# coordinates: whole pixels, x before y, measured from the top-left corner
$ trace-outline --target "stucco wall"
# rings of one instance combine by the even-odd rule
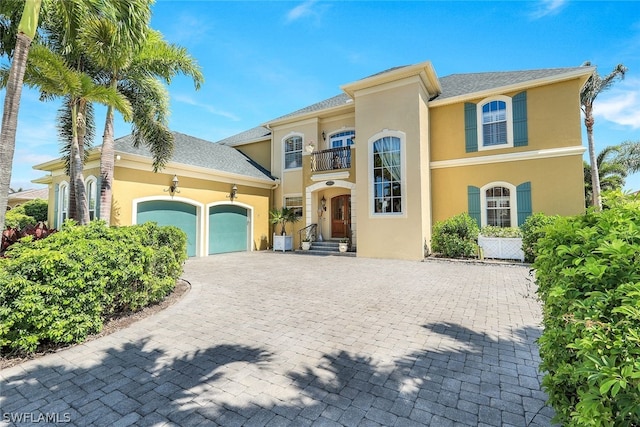
[[[531,182],[531,198],[533,212],[542,212],[547,214],[574,215],[584,212],[584,186],[582,170],[582,156],[575,155],[565,157],[520,161],[438,169],[432,170],[433,222],[441,221],[462,212],[468,212],[467,186],[471,185],[479,188],[492,182],[504,181],[516,186],[525,182]]]

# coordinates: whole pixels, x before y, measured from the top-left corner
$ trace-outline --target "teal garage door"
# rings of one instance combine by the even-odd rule
[[[137,223],[140,224],[151,221],[157,223],[162,226],[169,225],[175,226],[183,230],[187,236],[187,252],[188,256],[196,256],[197,226],[197,211],[196,206],[180,202],[163,200],[142,202],[138,204],[137,215]]]
[[[218,205],[209,208],[209,254],[214,254],[231,252],[246,251],[248,248],[248,214],[247,209],[239,206],[229,205]]]

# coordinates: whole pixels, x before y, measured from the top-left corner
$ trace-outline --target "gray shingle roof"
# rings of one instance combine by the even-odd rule
[[[548,78],[586,69],[583,67],[568,67],[566,68],[553,68],[533,70],[498,72],[490,72],[455,74],[439,78],[442,89],[442,93],[433,100],[440,100],[484,91],[540,79]],[[352,99],[345,93],[340,94],[274,119],[273,121],[289,118],[347,104]],[[256,130],[262,129],[267,132],[263,136],[267,136],[271,133],[263,126],[233,136],[218,142],[229,144],[241,144],[255,139],[254,134]],[[405,67],[403,66],[389,69],[373,75],[376,76]]]
[[[218,141],[215,143],[225,145],[232,146],[237,143],[244,143],[250,141],[256,140],[267,137],[271,135],[271,131],[267,128],[263,126],[259,126],[240,133]]]
[[[269,172],[237,150],[229,146],[215,143],[176,132],[172,132],[174,136],[174,151],[171,161],[187,165],[201,167],[223,172],[236,174],[254,178],[274,180]],[[150,151],[144,146],[134,147],[132,135],[128,135],[115,140],[115,150],[119,152],[137,155],[152,158]]]
[[[580,70],[584,70],[584,67],[573,67],[571,68],[558,68],[520,71],[455,74],[443,77],[439,79],[442,87],[442,94],[437,97],[438,100],[497,88],[555,76]]]

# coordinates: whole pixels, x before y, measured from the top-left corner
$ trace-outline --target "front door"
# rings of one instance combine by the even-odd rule
[[[332,238],[339,238],[350,237],[348,236],[350,229],[350,212],[351,204],[350,195],[342,195],[332,198],[331,203],[331,234]]]

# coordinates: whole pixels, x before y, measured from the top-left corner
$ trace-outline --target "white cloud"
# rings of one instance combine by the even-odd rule
[[[204,110],[212,114],[223,117],[227,118],[234,121],[238,121],[241,119],[233,113],[221,110],[211,105],[201,103],[188,96],[182,95],[172,95],[172,97],[175,101],[196,107]]]
[[[628,126],[634,129],[640,129],[640,79],[626,79],[615,86],[610,90],[601,94],[594,103],[594,116],[602,118],[606,120],[622,126]]]
[[[542,18],[546,16],[552,16],[558,14],[561,10],[567,3],[567,0],[541,0],[536,3],[535,9],[530,15],[532,19],[538,19]]]
[[[289,23],[303,19],[307,18],[311,18],[315,20],[317,25],[319,22],[321,17],[328,8],[330,6],[326,3],[322,5],[319,4],[318,0],[306,0],[306,1],[290,10],[286,15],[285,21]]]

